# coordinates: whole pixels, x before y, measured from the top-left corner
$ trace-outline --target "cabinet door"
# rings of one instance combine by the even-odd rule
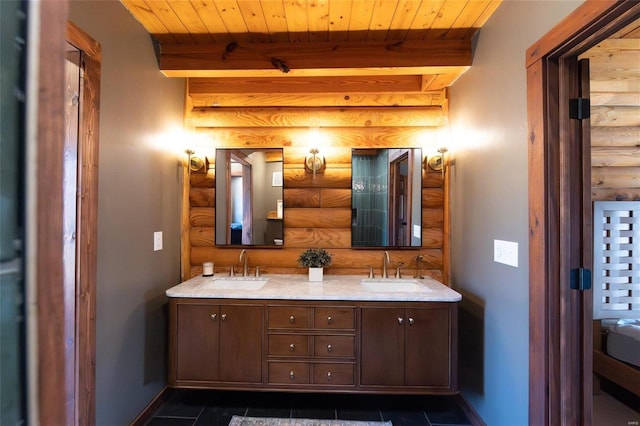
[[[404,385],[404,330],[405,310],[400,308],[361,308],[361,385]]]
[[[176,347],[175,351],[178,380],[197,380],[210,381],[218,379],[218,373],[219,307],[215,305],[177,304],[177,320]]]
[[[263,328],[263,308],[259,306],[245,306],[223,305],[220,309],[220,350],[219,377],[220,381],[254,383],[262,383],[262,356],[263,348],[262,344]]]
[[[449,387],[451,371],[450,358],[450,331],[449,308],[435,308],[433,309],[407,309],[406,313],[405,340],[405,384],[415,386],[426,386]]]

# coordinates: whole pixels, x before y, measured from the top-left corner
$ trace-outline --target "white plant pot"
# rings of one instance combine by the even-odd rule
[[[318,282],[324,281],[323,280],[323,268],[321,267],[313,268],[315,267],[309,267],[309,281]]]

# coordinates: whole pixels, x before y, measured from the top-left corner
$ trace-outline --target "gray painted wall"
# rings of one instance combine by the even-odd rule
[[[174,126],[182,127],[185,82],[181,79],[167,79],[159,72],[150,37],[117,0],[103,1],[71,1],[69,19],[101,44],[103,55],[102,63],[99,168],[97,332],[96,387],[96,425],[128,425],[166,384],[166,353],[167,319],[165,290],[180,281],[180,211],[181,183],[180,160],[177,154],[158,148],[154,143],[158,135]],[[164,250],[153,252],[153,231],[162,231],[164,235]]]
[[[507,0],[499,8],[479,34],[472,68],[454,84],[451,90],[450,108],[451,130],[455,164],[451,169],[451,201],[452,275],[453,287],[464,295],[460,313],[460,384],[463,395],[489,425],[523,425],[528,423],[528,362],[529,358],[528,263],[528,176],[525,50],[578,6],[582,1],[523,1]],[[513,241],[519,243],[518,268],[493,262],[493,239]]]

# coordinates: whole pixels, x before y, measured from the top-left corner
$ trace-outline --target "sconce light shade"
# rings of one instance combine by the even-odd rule
[[[437,150],[438,154],[428,157],[425,161],[425,171],[427,166],[435,171],[441,171],[444,179],[445,169],[445,153],[449,151],[446,147],[442,147]]]
[[[200,157],[195,156],[191,156],[189,161],[189,166],[190,170],[195,172],[200,170],[204,167],[205,163],[204,159]]]
[[[305,158],[305,169],[314,173],[314,178],[316,172],[319,172],[325,169],[326,165],[325,159],[323,155],[318,155],[319,151],[317,148],[312,148],[309,155],[308,153]]]
[[[426,164],[427,164],[429,168],[435,171],[441,171],[443,166],[443,158],[442,154],[436,154],[427,158]]]

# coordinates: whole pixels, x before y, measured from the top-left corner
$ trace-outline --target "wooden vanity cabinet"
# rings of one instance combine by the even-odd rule
[[[434,393],[451,393],[457,391],[456,365],[457,361],[456,341],[457,317],[457,303],[434,303],[412,306],[397,304],[388,304],[384,307],[361,307],[361,336],[360,383],[362,387],[398,389],[424,388],[429,389]]]
[[[172,320],[170,326],[170,358],[169,379],[170,385],[192,384],[201,385],[213,383],[244,384],[262,384],[263,306],[230,303],[219,304],[207,299],[171,299],[170,308]]]
[[[169,386],[223,389],[257,389],[279,391],[421,394],[453,394],[457,392],[457,303],[435,302],[401,302],[270,300],[171,298],[170,303],[169,350]]]

